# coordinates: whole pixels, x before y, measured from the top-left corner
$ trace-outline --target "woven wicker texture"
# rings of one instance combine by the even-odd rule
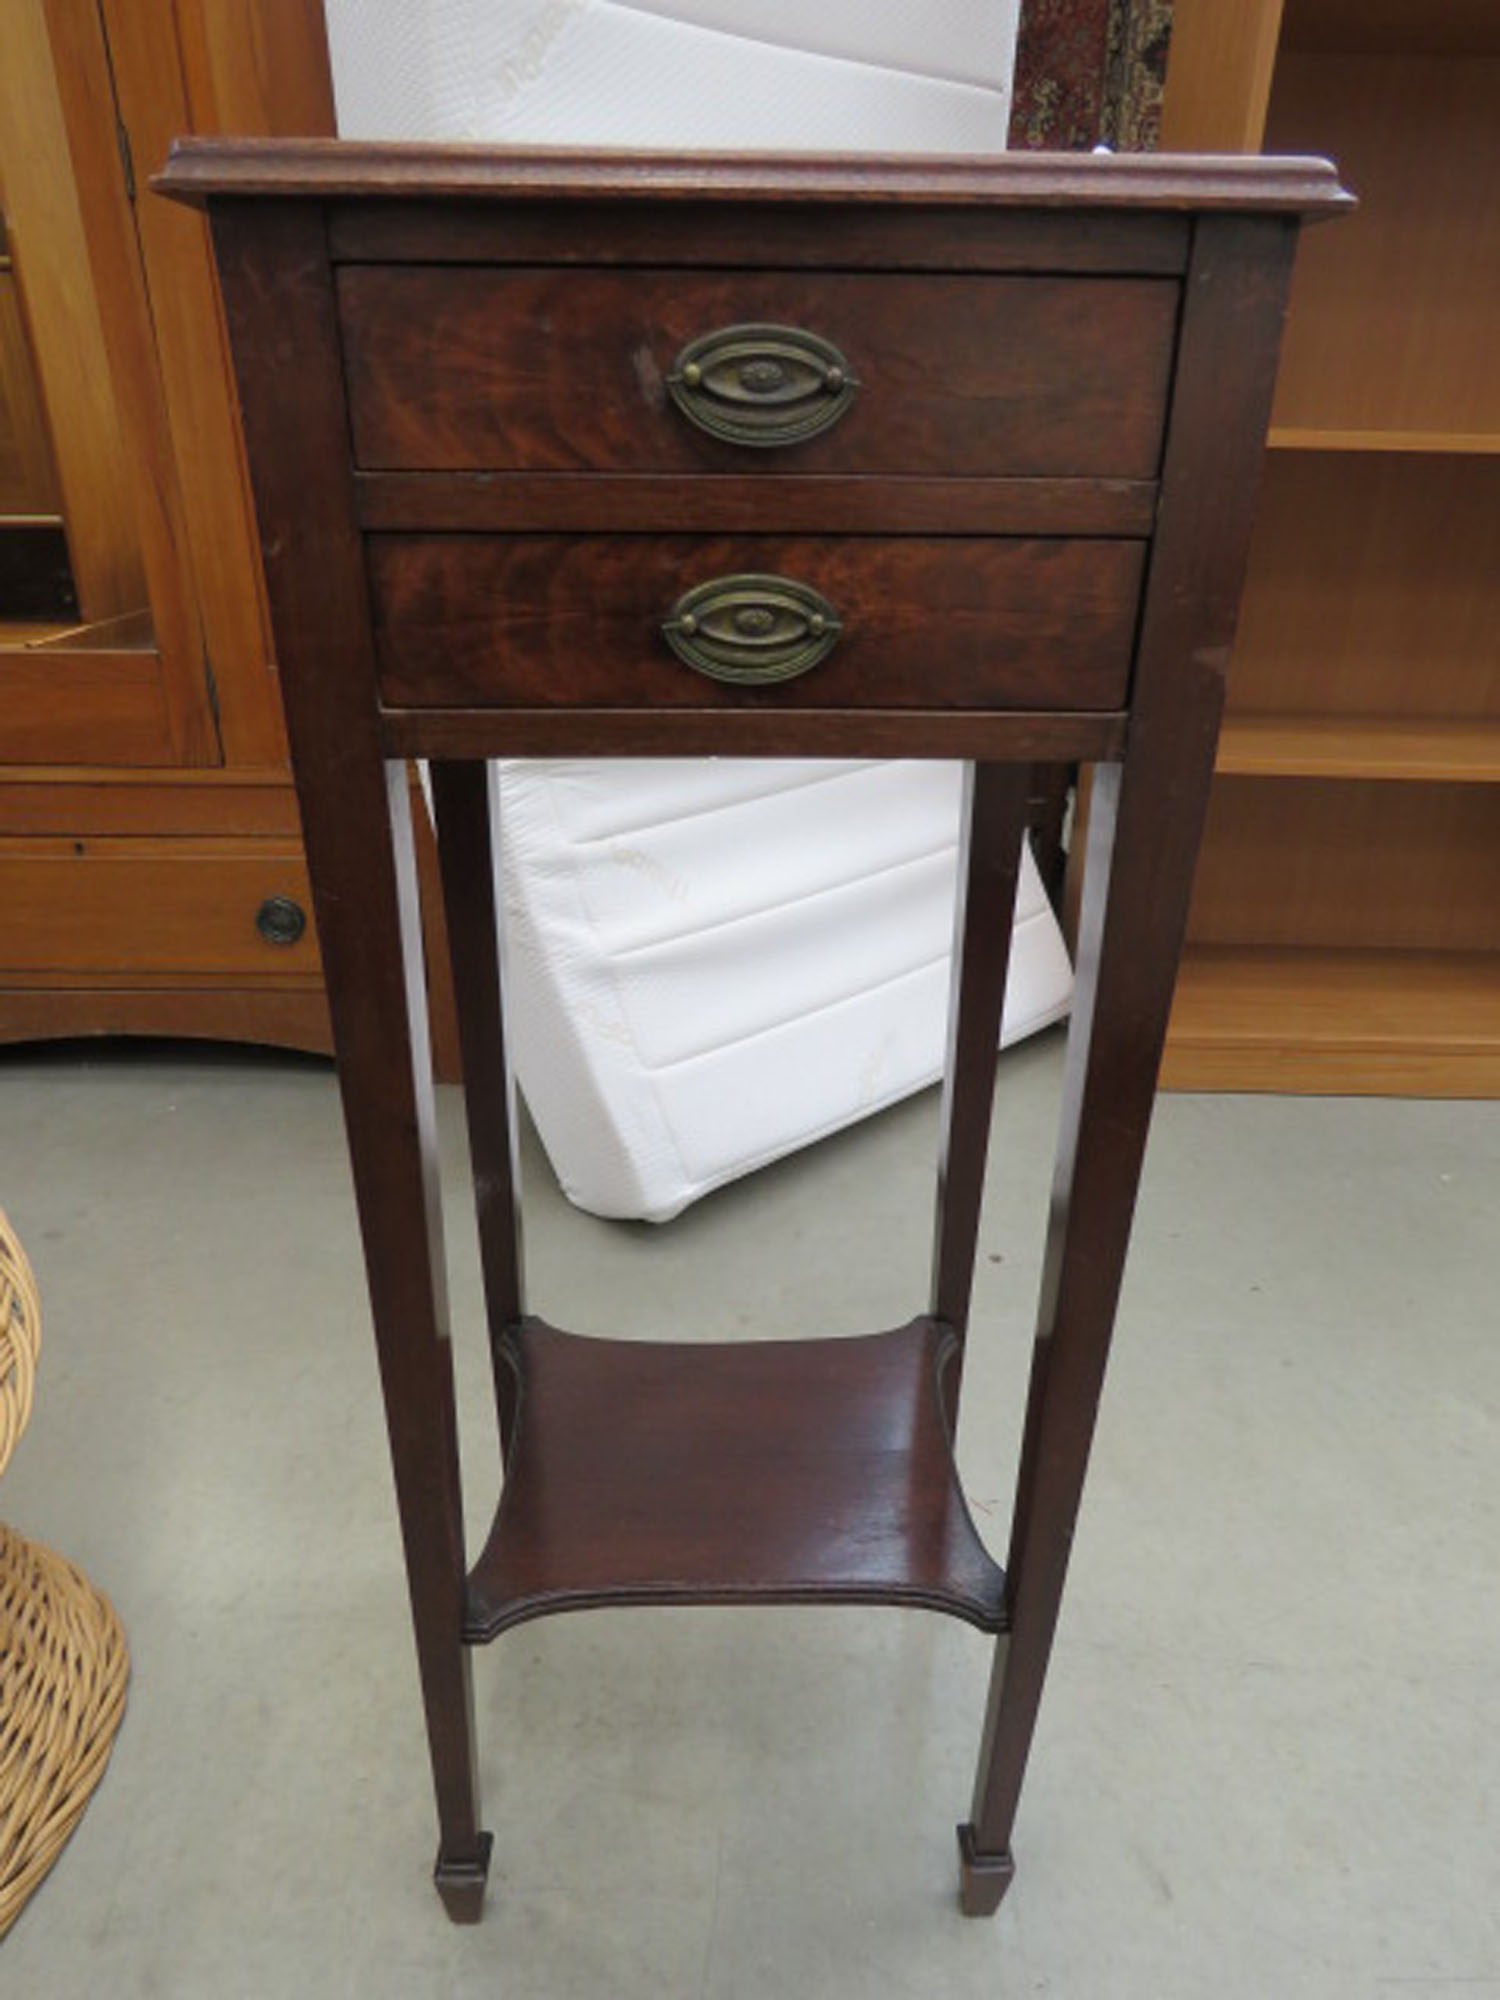
[[[102,1776],[124,1711],[129,1659],[123,1631],[111,1604],[73,1564],[0,1524],[0,1939],[9,1930],[29,1896],[58,1856]],[[40,1310],[34,1276],[6,1219],[0,1212],[0,1470],[4,1466],[29,1414],[40,1335]]]
[[[40,1339],[40,1305],[34,1275],[4,1213],[0,1209],[0,1473],[4,1470],[30,1413]]]
[[[102,1776],[124,1711],[129,1660],[123,1629],[110,1603],[72,1563],[0,1525],[0,1938],[5,1935],[34,1888],[56,1860]]]

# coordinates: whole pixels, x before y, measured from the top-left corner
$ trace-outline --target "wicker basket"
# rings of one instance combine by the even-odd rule
[[[40,1341],[40,1305],[34,1275],[4,1213],[0,1209],[0,1472],[3,1472],[30,1413]]]
[[[123,1630],[110,1602],[71,1563],[0,1524],[0,1938],[5,1935],[31,1893],[59,1855],[104,1772],[124,1710],[129,1661]],[[6,1217],[0,1210],[0,1466],[2,1471],[29,1417],[40,1341],[40,1306],[34,1276]]]

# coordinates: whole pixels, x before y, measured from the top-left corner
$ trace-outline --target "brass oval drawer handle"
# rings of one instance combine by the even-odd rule
[[[831,428],[847,412],[860,386],[845,357],[830,341],[799,328],[744,323],[698,337],[683,348],[666,383],[676,405],[692,423],[709,434],[734,443],[758,447],[784,446],[808,440]]]
[[[775,575],[739,574],[704,581],[680,596],[661,629],[673,650],[689,667],[716,680],[735,685],[763,685],[787,681],[806,673],[827,656],[843,630],[833,604],[805,583]]]

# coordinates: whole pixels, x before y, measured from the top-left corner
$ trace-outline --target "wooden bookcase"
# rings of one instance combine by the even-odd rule
[[[1307,236],[1298,264],[1215,787],[1163,1077],[1168,1087],[1500,1095],[1500,10],[1482,0],[1278,0],[1228,9],[1211,0],[1178,0],[1163,145],[1329,153],[1363,206],[1346,225]]]
[[[31,406],[55,468],[46,503],[65,536],[77,601],[72,617],[5,618],[0,639],[0,1042],[101,1031],[225,1035],[327,1047],[329,1026],[312,926],[276,942],[257,925],[263,909],[310,907],[215,282],[205,231],[149,194],[146,183],[180,130],[328,130],[332,112],[318,0],[282,0],[272,9],[182,0],[6,0],[0,80],[0,181],[13,303],[31,373]]]

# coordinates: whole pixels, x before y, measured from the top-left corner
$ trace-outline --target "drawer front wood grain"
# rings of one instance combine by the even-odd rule
[[[319,961],[305,861],[297,841],[44,837],[0,842],[0,905],[8,919],[0,928],[0,975],[218,975],[237,982],[317,977]],[[256,921],[275,898],[296,906],[306,920],[299,934],[285,942],[271,942]],[[275,935],[286,935],[288,912],[279,906],[267,912],[264,925]]]
[[[373,536],[368,544],[382,700],[391,708],[504,705],[531,709],[767,705],[787,707],[1116,709],[1125,704],[1145,544],[1077,539],[539,536]],[[723,686],[676,658],[662,630],[679,597],[701,582],[746,573],[782,577],[817,592],[831,605],[842,630],[828,656],[802,676],[767,687]]]
[[[1173,280],[721,272],[349,266],[337,274],[355,457],[362,469],[569,471],[743,470],[1149,478],[1156,476],[1179,293]],[[798,329],[836,347],[859,386],[838,422],[817,436],[771,449],[732,443],[698,429],[674,402],[669,386],[683,348],[704,336],[744,323]]]

